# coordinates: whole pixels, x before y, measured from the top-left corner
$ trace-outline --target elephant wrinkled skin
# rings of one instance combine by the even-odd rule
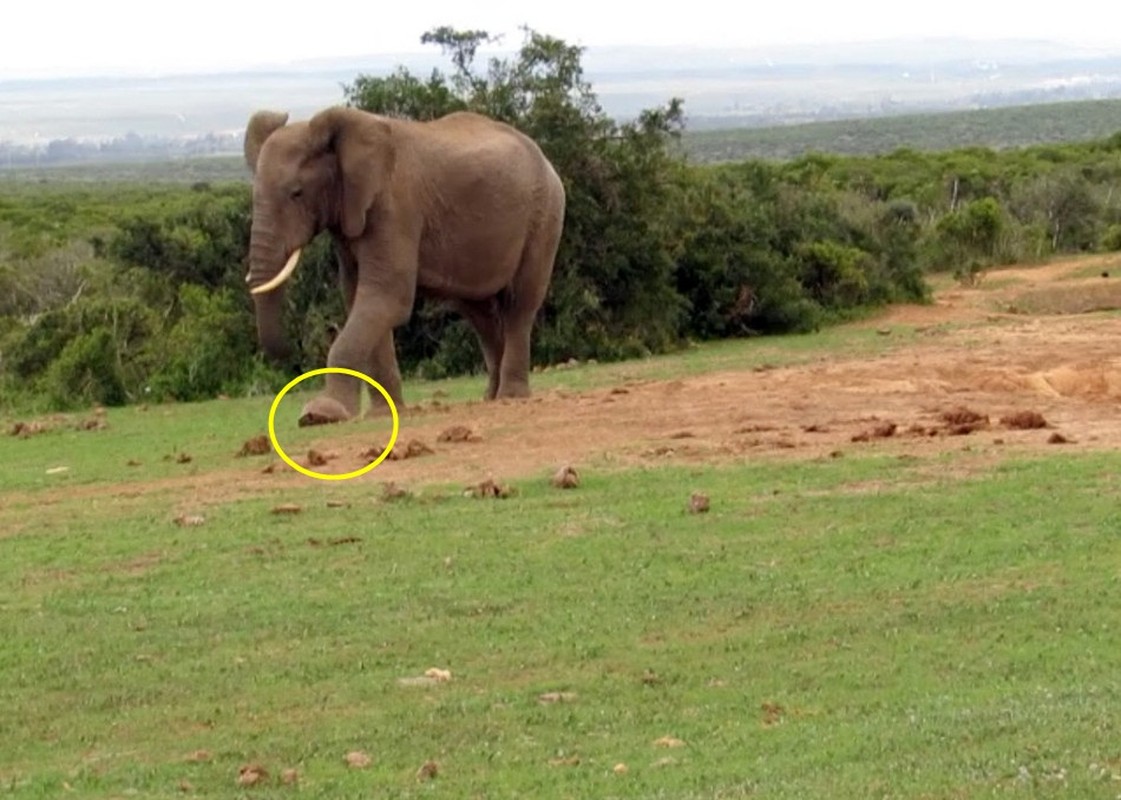
[[[251,116],[245,136],[245,159],[253,174],[253,214],[247,282],[254,298],[260,345],[269,356],[281,358],[289,351],[281,326],[283,285],[297,265],[300,250],[324,229],[333,237],[348,316],[329,349],[328,365],[362,371],[381,383],[397,404],[403,401],[392,330],[409,320],[417,294],[447,301],[470,322],[478,335],[489,373],[485,399],[528,397],[531,329],[549,287],[564,222],[566,197],[562,182],[536,143],[512,127],[473,113],[457,112],[427,123],[389,118],[351,108],[331,107],[304,121],[289,123],[287,113],[260,110]],[[361,381],[345,375],[330,374],[323,392],[308,402],[301,413],[300,425],[334,422],[355,417],[361,404]]]

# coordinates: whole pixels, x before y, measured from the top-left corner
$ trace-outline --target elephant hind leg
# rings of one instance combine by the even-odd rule
[[[530,397],[529,381],[532,329],[538,312],[544,302],[552,275],[563,224],[563,211],[549,218],[527,241],[519,269],[505,297],[501,314],[505,331],[505,348],[502,359],[497,397],[504,398]]]
[[[492,297],[482,301],[460,300],[455,303],[456,310],[472,325],[478,337],[483,354],[488,374],[488,383],[484,396],[485,400],[493,400],[498,392],[500,380],[500,371],[505,349],[505,334],[501,317],[499,313],[499,298]]]

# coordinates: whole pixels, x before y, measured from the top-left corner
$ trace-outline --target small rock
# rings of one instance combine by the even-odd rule
[[[302,507],[296,504],[279,504],[281,505],[274,506],[271,513],[276,514],[296,514],[302,512]]]
[[[439,770],[438,763],[432,760],[428,760],[417,770],[416,777],[417,782],[421,782],[433,779],[437,777]]]
[[[701,513],[707,513],[710,508],[710,501],[708,495],[694,491],[690,498],[689,505],[689,512],[694,514]]]
[[[297,783],[299,777],[297,769],[291,768],[287,768],[281,772],[281,779],[284,784],[289,785]]]
[[[626,764],[621,762],[614,765],[613,769],[613,773],[617,775],[623,775],[628,772],[628,768]]]
[[[685,746],[685,742],[673,736],[666,735],[654,741],[653,745],[657,747],[672,748],[679,748]]]

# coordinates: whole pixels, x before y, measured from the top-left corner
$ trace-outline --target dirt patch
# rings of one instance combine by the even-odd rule
[[[795,365],[776,365],[760,372],[745,367],[661,381],[637,378],[623,364],[609,385],[585,392],[538,389],[530,400],[454,403],[440,409],[419,409],[402,416],[401,447],[372,471],[356,479],[377,491],[386,484],[413,488],[431,483],[469,485],[479,495],[503,496],[498,483],[478,483],[480,475],[548,481],[558,464],[581,464],[581,475],[648,465],[843,457],[855,437],[868,433],[864,447],[901,455],[926,456],[967,446],[977,450],[998,447],[1000,459],[1029,452],[1051,452],[1043,427],[1062,434],[1064,450],[1115,449],[1121,447],[1116,404],[1121,400],[1121,316],[1002,314],[998,305],[1028,287],[1042,288],[1086,267],[1091,259],[1006,271],[1022,283],[1009,289],[943,289],[931,305],[895,307],[875,318],[852,325],[891,347],[877,356],[823,354]],[[292,489],[308,488],[312,480],[281,463],[231,459],[225,469],[183,470],[176,476],[149,479],[143,470],[129,470],[129,482],[58,485],[3,497],[41,505],[166,495],[169,508],[184,497],[192,497],[191,513],[206,514],[206,506],[273,493],[277,503]],[[349,471],[373,461],[384,448],[370,448],[371,429],[363,423],[326,427],[309,448],[345,454],[324,470]],[[915,336],[874,337],[875,329],[901,325],[917,326]],[[17,529],[16,511],[0,512],[0,530]],[[1001,444],[975,434],[998,427]],[[412,442],[439,442],[448,446],[412,446]],[[166,457],[181,463],[190,462],[188,455]]]

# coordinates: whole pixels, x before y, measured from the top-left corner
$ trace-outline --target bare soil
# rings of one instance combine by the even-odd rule
[[[472,488],[529,478],[547,481],[562,467],[610,469],[649,464],[832,458],[858,453],[927,454],[966,447],[1002,455],[1035,451],[1070,452],[1121,447],[1121,317],[1083,311],[1086,297],[1104,297],[1094,308],[1121,308],[1121,278],[1084,277],[1096,261],[1084,258],[1036,267],[999,270],[976,288],[953,287],[939,293],[931,306],[898,306],[859,324],[892,336],[890,325],[917,326],[918,336],[872,358],[824,357],[814,362],[757,371],[747,367],[664,381],[633,381],[583,392],[540,391],[528,400],[444,405],[403,415],[398,446],[406,458],[389,459],[355,481],[415,488],[430,483],[457,482]],[[261,460],[231,457],[228,470],[110,487],[90,487],[99,494],[191,493],[212,503],[287,487],[306,487],[309,479],[282,465],[263,473]],[[372,438],[368,424],[356,423],[324,427],[313,449],[340,454],[319,469],[346,473],[366,465]],[[1024,296],[1041,297],[1052,291],[1078,295],[1078,307],[1072,312],[1023,313]]]

